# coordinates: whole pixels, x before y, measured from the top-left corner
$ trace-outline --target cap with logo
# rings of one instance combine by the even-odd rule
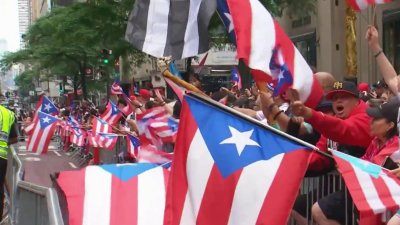
[[[338,81],[340,82],[335,82],[333,86],[333,90],[327,93],[326,98],[328,100],[332,100],[334,96],[335,95],[339,93],[343,93],[351,95],[358,98],[359,96],[359,92],[357,87],[355,83],[348,81]]]
[[[388,120],[397,124],[398,115],[399,111],[400,103],[399,99],[397,97],[393,97],[386,103],[384,103],[377,107],[371,107],[366,110],[367,114],[371,117],[375,119],[379,119],[384,118]]]

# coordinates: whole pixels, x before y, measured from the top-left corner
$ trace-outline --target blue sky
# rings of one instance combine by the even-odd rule
[[[18,15],[18,0],[0,0],[0,39],[6,39],[8,43],[8,51],[15,51],[19,49],[19,38]]]

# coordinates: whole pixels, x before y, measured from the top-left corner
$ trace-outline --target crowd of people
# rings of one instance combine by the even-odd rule
[[[398,122],[400,102],[398,98],[400,89],[400,79],[379,45],[378,31],[372,25],[368,30],[366,36],[370,49],[374,55],[379,69],[383,78],[374,84],[362,83],[357,84],[352,81],[337,81],[331,74],[324,72],[315,73],[316,79],[324,90],[324,97],[316,108],[307,107],[299,98],[297,90],[290,89],[283,94],[275,96],[273,83],[267,85],[268,91],[259,91],[256,83],[247,89],[241,90],[238,85],[234,85],[230,88],[222,87],[219,91],[208,93],[211,98],[244,114],[316,146],[321,151],[329,154],[330,150],[337,150],[382,166],[388,166],[388,159],[397,160],[394,156],[399,149],[399,135]],[[317,202],[310,202],[311,197],[317,194],[313,192],[298,196],[292,212],[292,216],[298,224],[308,224],[309,214],[318,225],[345,224],[346,215],[352,214],[351,207],[344,207],[352,202],[345,199],[351,199],[341,186],[341,190],[325,196],[319,193]],[[113,132],[121,134],[131,134],[139,137],[142,132],[136,120],[137,116],[155,107],[163,107],[170,116],[179,119],[180,109],[180,101],[171,100],[158,93],[156,89],[142,88],[139,92],[126,98],[114,96],[113,100],[122,112],[128,106],[134,109],[133,113],[123,116],[113,128]],[[60,117],[66,120],[72,115],[86,128],[91,129],[93,118],[102,114],[105,109],[105,104],[97,107],[87,101],[81,101],[79,105],[72,107],[60,107]],[[321,176],[335,170],[334,161],[330,158],[314,152],[311,157],[309,166],[306,176]],[[187,81],[202,90],[201,79],[198,75],[189,76]],[[32,122],[32,116],[21,111],[18,118],[27,125]],[[400,225],[400,214],[395,214],[389,222],[388,225]],[[164,143],[160,150],[172,153],[171,143]],[[390,167],[395,175],[400,176],[400,170],[394,168],[392,163]],[[130,161],[135,162],[134,156],[130,155]],[[68,140],[64,139],[66,148],[68,148]]]

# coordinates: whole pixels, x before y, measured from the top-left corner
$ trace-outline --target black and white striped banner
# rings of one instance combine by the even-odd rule
[[[137,48],[150,55],[158,57],[172,56],[173,59],[181,59],[197,55],[205,52],[209,49],[208,34],[208,28],[209,22],[216,9],[216,0],[137,0],[131,13],[129,19],[126,34],[126,39]]]

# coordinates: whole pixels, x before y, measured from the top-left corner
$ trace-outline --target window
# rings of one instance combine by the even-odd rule
[[[383,47],[385,54],[394,67],[397,73],[400,73],[400,38],[399,40],[400,34],[400,10],[394,10],[390,11],[385,11],[383,14]]]
[[[311,33],[302,35],[295,37],[292,38],[293,43],[305,59],[309,65],[315,67],[317,66],[316,57],[316,36],[315,31]]]

